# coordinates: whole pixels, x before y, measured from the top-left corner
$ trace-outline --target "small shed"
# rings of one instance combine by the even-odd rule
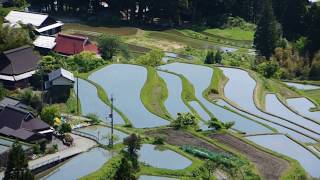
[[[75,80],[73,73],[70,72],[62,68],[59,69],[48,74],[48,81],[46,81],[45,86],[45,88],[48,92],[48,98],[49,96],[51,102],[62,102],[66,101],[69,97],[70,95],[70,91],[74,84]]]

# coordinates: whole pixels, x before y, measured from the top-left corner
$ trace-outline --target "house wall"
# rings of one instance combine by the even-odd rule
[[[73,82],[65,78],[61,77],[57,79],[56,78],[53,82],[52,80],[52,86],[64,86],[64,85],[68,86],[72,86],[73,84]]]
[[[19,81],[17,81],[11,82],[13,81],[0,80],[0,81],[3,85],[5,88],[15,90],[13,89],[23,88],[27,87],[29,83],[29,78],[25,79]]]

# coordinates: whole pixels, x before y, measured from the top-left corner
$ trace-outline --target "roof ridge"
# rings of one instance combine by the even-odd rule
[[[9,12],[14,11],[15,12],[26,13],[33,14],[42,15],[49,16],[49,14],[39,12],[31,11],[26,12],[28,11],[26,11],[16,10],[12,10]]]
[[[31,48],[31,46],[29,45],[26,45],[16,48],[5,51],[2,53],[6,55],[9,54],[19,51],[29,48]]]
[[[86,41],[84,40],[90,39],[88,37],[84,36],[82,36],[72,35],[59,33],[58,36],[67,37],[67,38],[80,39]]]

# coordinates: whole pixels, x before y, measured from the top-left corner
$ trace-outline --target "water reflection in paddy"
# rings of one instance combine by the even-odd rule
[[[225,122],[236,121],[236,129],[237,129],[243,132],[253,133],[257,133],[261,132],[266,133],[271,132],[271,130],[246,118],[245,118],[216,105],[206,100],[202,95],[203,91],[210,85],[213,72],[212,68],[207,67],[198,65],[179,63],[172,63],[159,67],[162,69],[177,73],[182,75],[186,77],[190,82],[190,83],[194,85],[195,91],[196,96],[203,105],[216,117],[221,121]]]
[[[148,144],[143,144],[139,152],[140,156],[139,157],[139,161],[143,162],[149,165],[157,168],[172,169],[172,170],[183,169],[191,165],[192,163],[193,162],[183,156],[173,151],[169,150],[158,150],[156,146]]]
[[[320,86],[311,85],[307,84],[294,83],[290,82],[283,82],[289,86],[291,86],[301,90],[309,90],[320,89]]]
[[[239,110],[230,105],[224,101],[222,100],[218,100],[217,103],[218,104],[222,106],[228,107],[228,108],[252,119],[265,124],[275,129],[279,132],[287,133],[288,134],[298,140],[302,142],[313,143],[317,143],[314,140],[300,134],[287,128],[281,126],[264,120],[260,118],[256,117],[252,115]]]
[[[87,152],[83,153],[71,159],[64,164],[56,170],[47,176],[41,179],[56,180],[76,180],[97,170],[106,162],[110,159],[112,158],[112,154],[109,152],[101,148],[95,148]]]
[[[98,138],[98,139],[101,144],[108,145],[109,143],[108,136],[109,138],[111,134],[111,130],[109,127],[101,126],[88,126],[90,127],[81,128],[76,130],[78,131],[89,134]],[[120,131],[116,130],[114,130],[114,134],[117,138],[116,137],[115,143],[118,143],[124,141],[122,140],[128,136],[128,135]]]
[[[319,169],[320,165],[320,160],[309,151],[295,142],[283,135],[264,135],[262,136],[256,136],[248,137],[246,138],[250,140],[257,144],[274,151],[285,155],[297,160],[305,169],[311,176],[316,177],[320,177],[320,173]]]
[[[190,111],[184,103],[181,98],[182,88],[182,83],[181,79],[177,76],[172,74],[160,71],[158,71],[159,76],[164,80],[167,86],[168,90],[168,97],[165,102],[165,106],[173,118],[175,118],[177,117],[177,113],[187,112],[191,112]]]
[[[110,123],[110,120],[107,121],[106,118],[110,112],[110,107],[105,104],[105,103],[101,101],[98,95],[96,87],[87,81],[80,79],[79,80],[79,85],[78,83],[79,89],[79,96],[81,107],[82,115],[87,115],[91,113],[98,115],[99,118],[105,122]],[[124,124],[124,122],[121,116],[116,112],[114,112],[114,123],[117,124]],[[78,90],[75,90],[76,94],[77,93],[76,91]]]
[[[266,95],[266,111],[276,115],[290,120],[294,122],[303,126],[304,127],[308,128],[317,132],[320,132],[320,125],[315,123],[300,116],[290,110],[284,105],[282,104],[275,94],[270,94]]]
[[[190,106],[196,110],[199,115],[202,119],[202,120],[207,121],[211,120],[210,119],[210,117],[206,111],[201,107],[199,103],[195,101],[191,101],[190,103],[189,101]]]
[[[255,104],[253,97],[254,92],[256,85],[256,81],[245,71],[240,69],[228,68],[221,68],[224,74],[229,80],[226,85],[224,89],[225,96],[230,100],[239,105],[243,109],[249,112],[270,120],[271,120],[280,124],[296,130],[303,133],[315,138],[320,138],[320,136],[316,134],[305,129],[276,117],[263,112],[258,109]],[[292,136],[296,136],[293,133]],[[282,132],[285,133],[287,132]]]
[[[310,109],[315,107],[315,106],[311,101],[306,98],[294,98],[292,99],[287,99],[287,102],[290,107],[301,114],[302,115],[303,115],[314,120],[320,121],[320,111],[312,112],[311,113]]]
[[[140,96],[140,92],[146,81],[147,77],[147,70],[143,67],[134,65],[118,64],[114,64],[106,67],[92,74],[89,79],[99,84],[109,95],[113,94],[115,98],[115,106],[121,110],[129,119],[135,127],[140,128],[154,127],[169,124],[169,122],[149,112],[144,106],[141,101]]]

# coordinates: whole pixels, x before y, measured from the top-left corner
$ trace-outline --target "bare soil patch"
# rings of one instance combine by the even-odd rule
[[[253,146],[245,142],[240,139],[228,134],[211,134],[208,136],[217,140],[221,143],[226,145],[234,149],[244,155],[253,163],[254,163],[257,168],[264,179],[269,180],[273,180],[280,179],[282,174],[289,168],[289,164],[287,161],[270,154],[262,150],[260,150]]]
[[[167,143],[172,145],[179,146],[188,145],[200,147],[205,148],[211,151],[218,152],[223,152],[223,150],[218,147],[191,134],[187,132],[181,130],[167,129],[163,129],[159,130],[151,131],[146,132],[146,134],[151,136],[152,137],[163,137]]]

